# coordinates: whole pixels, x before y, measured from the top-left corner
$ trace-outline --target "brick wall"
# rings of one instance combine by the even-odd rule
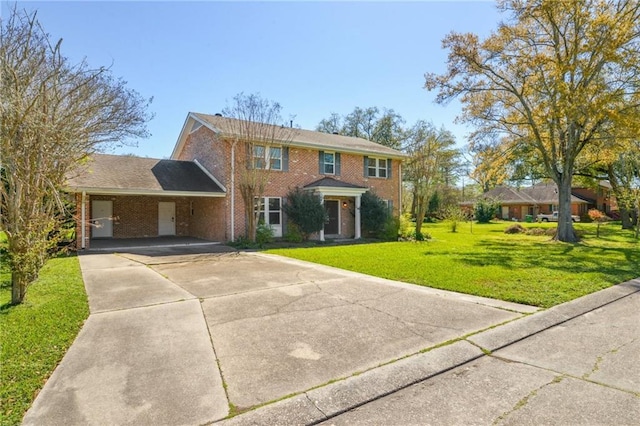
[[[179,159],[184,160],[197,160],[228,189],[224,204],[225,214],[227,219],[225,237],[231,239],[231,143],[218,138],[212,131],[202,126],[188,136]],[[320,172],[318,162],[318,150],[290,146],[288,171],[268,171],[268,184],[264,196],[273,197],[284,197],[292,188],[305,186],[324,177]],[[356,185],[370,188],[381,198],[392,201],[396,215],[400,204],[400,196],[399,189],[401,180],[400,160],[392,160],[392,178],[368,178],[364,176],[363,155],[341,153],[341,172],[340,176],[330,175],[334,179]],[[245,233],[246,216],[239,186],[242,174],[247,164],[246,144],[236,144],[235,155],[236,160],[234,234],[235,238]],[[353,217],[341,210],[343,236],[352,236],[354,232]]]

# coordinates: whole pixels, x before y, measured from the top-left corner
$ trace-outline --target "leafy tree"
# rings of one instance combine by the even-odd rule
[[[591,220],[597,223],[597,228],[596,237],[599,238],[600,234],[600,224],[609,220],[608,216],[602,212],[596,209],[591,209],[588,211],[588,215]]]
[[[289,220],[295,224],[302,235],[304,241],[308,240],[311,234],[321,231],[328,219],[328,215],[323,205],[319,196],[311,192],[302,190],[298,187],[288,193],[283,209]]]
[[[462,119],[476,125],[471,143],[477,143],[490,138],[499,139],[500,152],[509,155],[520,152],[533,152],[547,174],[559,187],[559,220],[555,239],[572,243],[578,240],[571,221],[571,187],[573,174],[595,161],[596,156],[603,156],[628,149],[630,141],[640,133],[640,97],[637,89],[639,85],[640,51],[640,6],[638,0],[580,0],[572,1],[540,0],[502,0],[497,5],[507,17],[494,33],[482,41],[474,34],[451,33],[443,40],[443,46],[449,50],[448,69],[444,75],[427,74],[425,87],[430,90],[439,89],[437,100],[442,103],[459,97],[464,106]]]
[[[432,124],[420,120],[411,130],[405,145],[405,150],[410,156],[405,165],[405,180],[410,181],[413,194],[413,209],[416,220],[416,233],[420,234],[423,221],[427,212],[431,198],[439,186],[450,180],[450,173],[454,170],[459,158],[459,152],[455,147],[455,140],[452,133],[443,128],[436,130]]]
[[[362,138],[396,149],[400,149],[403,141],[406,137],[406,132],[403,126],[405,122],[403,118],[392,109],[383,109],[381,113],[379,108],[375,107],[364,108],[357,107],[350,113],[342,116],[334,112],[326,119],[322,119],[316,127],[317,131],[340,134],[346,136]]]
[[[247,95],[240,93],[234,97],[232,102],[223,109],[224,116],[234,118],[229,123],[231,131],[225,137],[229,138],[234,160],[232,175],[237,177],[237,185],[243,200],[246,220],[246,236],[250,242],[255,242],[257,226],[262,209],[262,202],[269,177],[274,167],[283,167],[284,151],[293,137],[293,129],[282,125],[281,110],[280,104],[263,98],[258,94]]]
[[[364,233],[380,238],[385,231],[390,214],[387,204],[378,196],[373,191],[368,191],[363,194],[361,200],[361,223]]]
[[[606,166],[608,179],[612,186],[612,189],[617,201],[621,216],[623,229],[632,229],[640,220],[640,206],[638,203],[640,188],[640,142],[636,142],[634,149],[620,154],[614,161]]]
[[[55,235],[64,216],[64,204],[60,194],[68,175],[87,157],[107,144],[126,141],[131,137],[147,136],[145,123],[150,118],[145,111],[148,104],[138,93],[127,88],[124,81],[114,78],[107,67],[93,68],[83,61],[75,65],[61,54],[62,41],[52,41],[33,13],[21,12],[14,8],[1,23],[0,39],[0,161],[2,168],[0,191],[0,228],[7,236],[12,285],[12,303],[17,304],[23,301],[29,284],[35,280],[47,257],[47,253],[54,241],[49,240],[49,235]]]
[[[476,219],[478,223],[489,223],[495,216],[498,210],[498,204],[493,200],[485,198],[482,198],[475,203],[474,208],[474,214]]]
[[[463,210],[458,206],[450,206],[445,209],[444,216],[444,220],[447,222],[452,233],[456,233],[459,223],[467,220],[467,216],[464,210]]]

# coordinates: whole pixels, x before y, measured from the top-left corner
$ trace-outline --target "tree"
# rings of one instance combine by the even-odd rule
[[[481,41],[473,34],[450,33],[443,41],[443,47],[449,50],[448,71],[442,75],[427,73],[425,87],[430,90],[438,89],[437,102],[444,103],[459,96],[464,106],[460,119],[475,125],[477,130],[472,134],[472,144],[489,137],[500,138],[500,151],[506,155],[524,151],[535,152],[546,173],[559,187],[559,221],[555,238],[560,241],[573,242],[578,240],[571,222],[571,184],[574,173],[594,161],[594,157],[622,151],[639,132],[640,98],[638,94],[640,59],[638,53],[640,46],[640,7],[637,0],[580,0],[559,2],[554,0],[501,0],[498,7],[509,16],[492,35]]]
[[[406,136],[406,132],[403,126],[405,122],[403,118],[392,109],[384,109],[380,115],[380,109],[376,107],[365,108],[355,107],[353,111],[345,116],[341,116],[334,112],[326,119],[322,119],[316,127],[317,131],[337,134],[354,137],[362,138],[396,149],[400,149]]]
[[[294,130],[288,126],[282,125],[281,110],[280,104],[263,98],[258,94],[247,95],[240,93],[234,97],[232,103],[227,105],[223,110],[223,115],[232,118],[229,122],[229,139],[232,146],[234,169],[238,176],[237,184],[243,200],[246,220],[246,236],[251,242],[256,242],[256,231],[261,211],[266,186],[271,172],[286,167],[286,156],[288,145],[292,138]]]
[[[362,195],[361,202],[361,220],[363,231],[367,234],[379,238],[383,236],[385,229],[389,220],[390,214],[388,206],[378,195],[371,191],[367,191]]]
[[[436,130],[433,125],[424,121],[418,121],[412,129],[405,145],[405,151],[410,157],[405,164],[405,179],[411,183],[414,210],[416,221],[416,234],[420,234],[423,221],[428,209],[429,202],[437,188],[448,180],[451,172],[455,169],[459,156],[459,152],[455,147],[455,139],[452,133],[443,128]]]
[[[17,304],[23,301],[28,287],[36,278],[47,257],[47,252],[55,242],[48,239],[57,229],[62,215],[55,215],[56,210],[65,211],[60,194],[68,174],[92,153],[110,143],[123,142],[132,137],[147,136],[145,123],[150,118],[145,111],[148,104],[138,93],[127,88],[125,82],[112,76],[109,69],[104,67],[93,69],[84,61],[74,65],[61,54],[61,41],[53,42],[38,21],[35,13],[21,12],[14,8],[6,20],[1,21],[0,40],[0,161],[2,171],[0,229],[7,234],[12,286],[12,303]]]
[[[635,148],[621,154],[612,162],[606,165],[607,175],[608,179],[612,186],[612,190],[616,198],[621,217],[623,229],[631,229],[636,226],[640,220],[640,208],[638,208],[638,193],[640,190],[640,142],[635,142]]]
[[[297,226],[302,234],[303,240],[306,242],[311,234],[321,231],[328,219],[328,215],[324,206],[319,196],[309,191],[304,191],[297,187],[288,193],[283,209],[289,220]]]

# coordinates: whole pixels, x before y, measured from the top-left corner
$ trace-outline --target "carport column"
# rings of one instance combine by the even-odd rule
[[[320,231],[320,241],[325,241],[324,226],[323,227]],[[320,202],[324,207],[324,195],[321,191],[320,193],[319,191]]]
[[[86,245],[86,192],[82,190],[81,201],[81,249],[85,249]]]
[[[355,198],[355,239],[360,239],[361,237],[361,214],[360,210],[361,204],[361,195],[357,195]]]

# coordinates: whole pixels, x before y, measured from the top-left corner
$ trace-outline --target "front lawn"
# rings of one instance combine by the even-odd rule
[[[11,297],[10,276],[4,252],[0,253],[0,425],[15,425],[20,423],[26,411],[73,341],[89,313],[87,299],[77,257],[72,255],[49,260],[41,272],[38,280],[28,289],[25,301],[21,305],[13,306],[9,304]],[[3,248],[3,236],[0,232],[0,252]]]
[[[271,253],[420,285],[543,307],[550,307],[640,276],[640,243],[634,239],[632,232],[619,230],[619,225],[611,224],[601,227],[599,239],[595,237],[595,224],[576,224],[575,228],[582,233],[582,243],[568,244],[551,241],[549,235],[536,236],[520,234],[505,234],[504,230],[512,223],[498,222],[484,225],[474,224],[471,232],[469,223],[459,225],[458,233],[451,233],[445,224],[426,224],[422,229],[434,238],[424,242],[394,242],[343,246],[268,250]],[[556,224],[522,224],[527,228],[539,227],[552,228]]]

